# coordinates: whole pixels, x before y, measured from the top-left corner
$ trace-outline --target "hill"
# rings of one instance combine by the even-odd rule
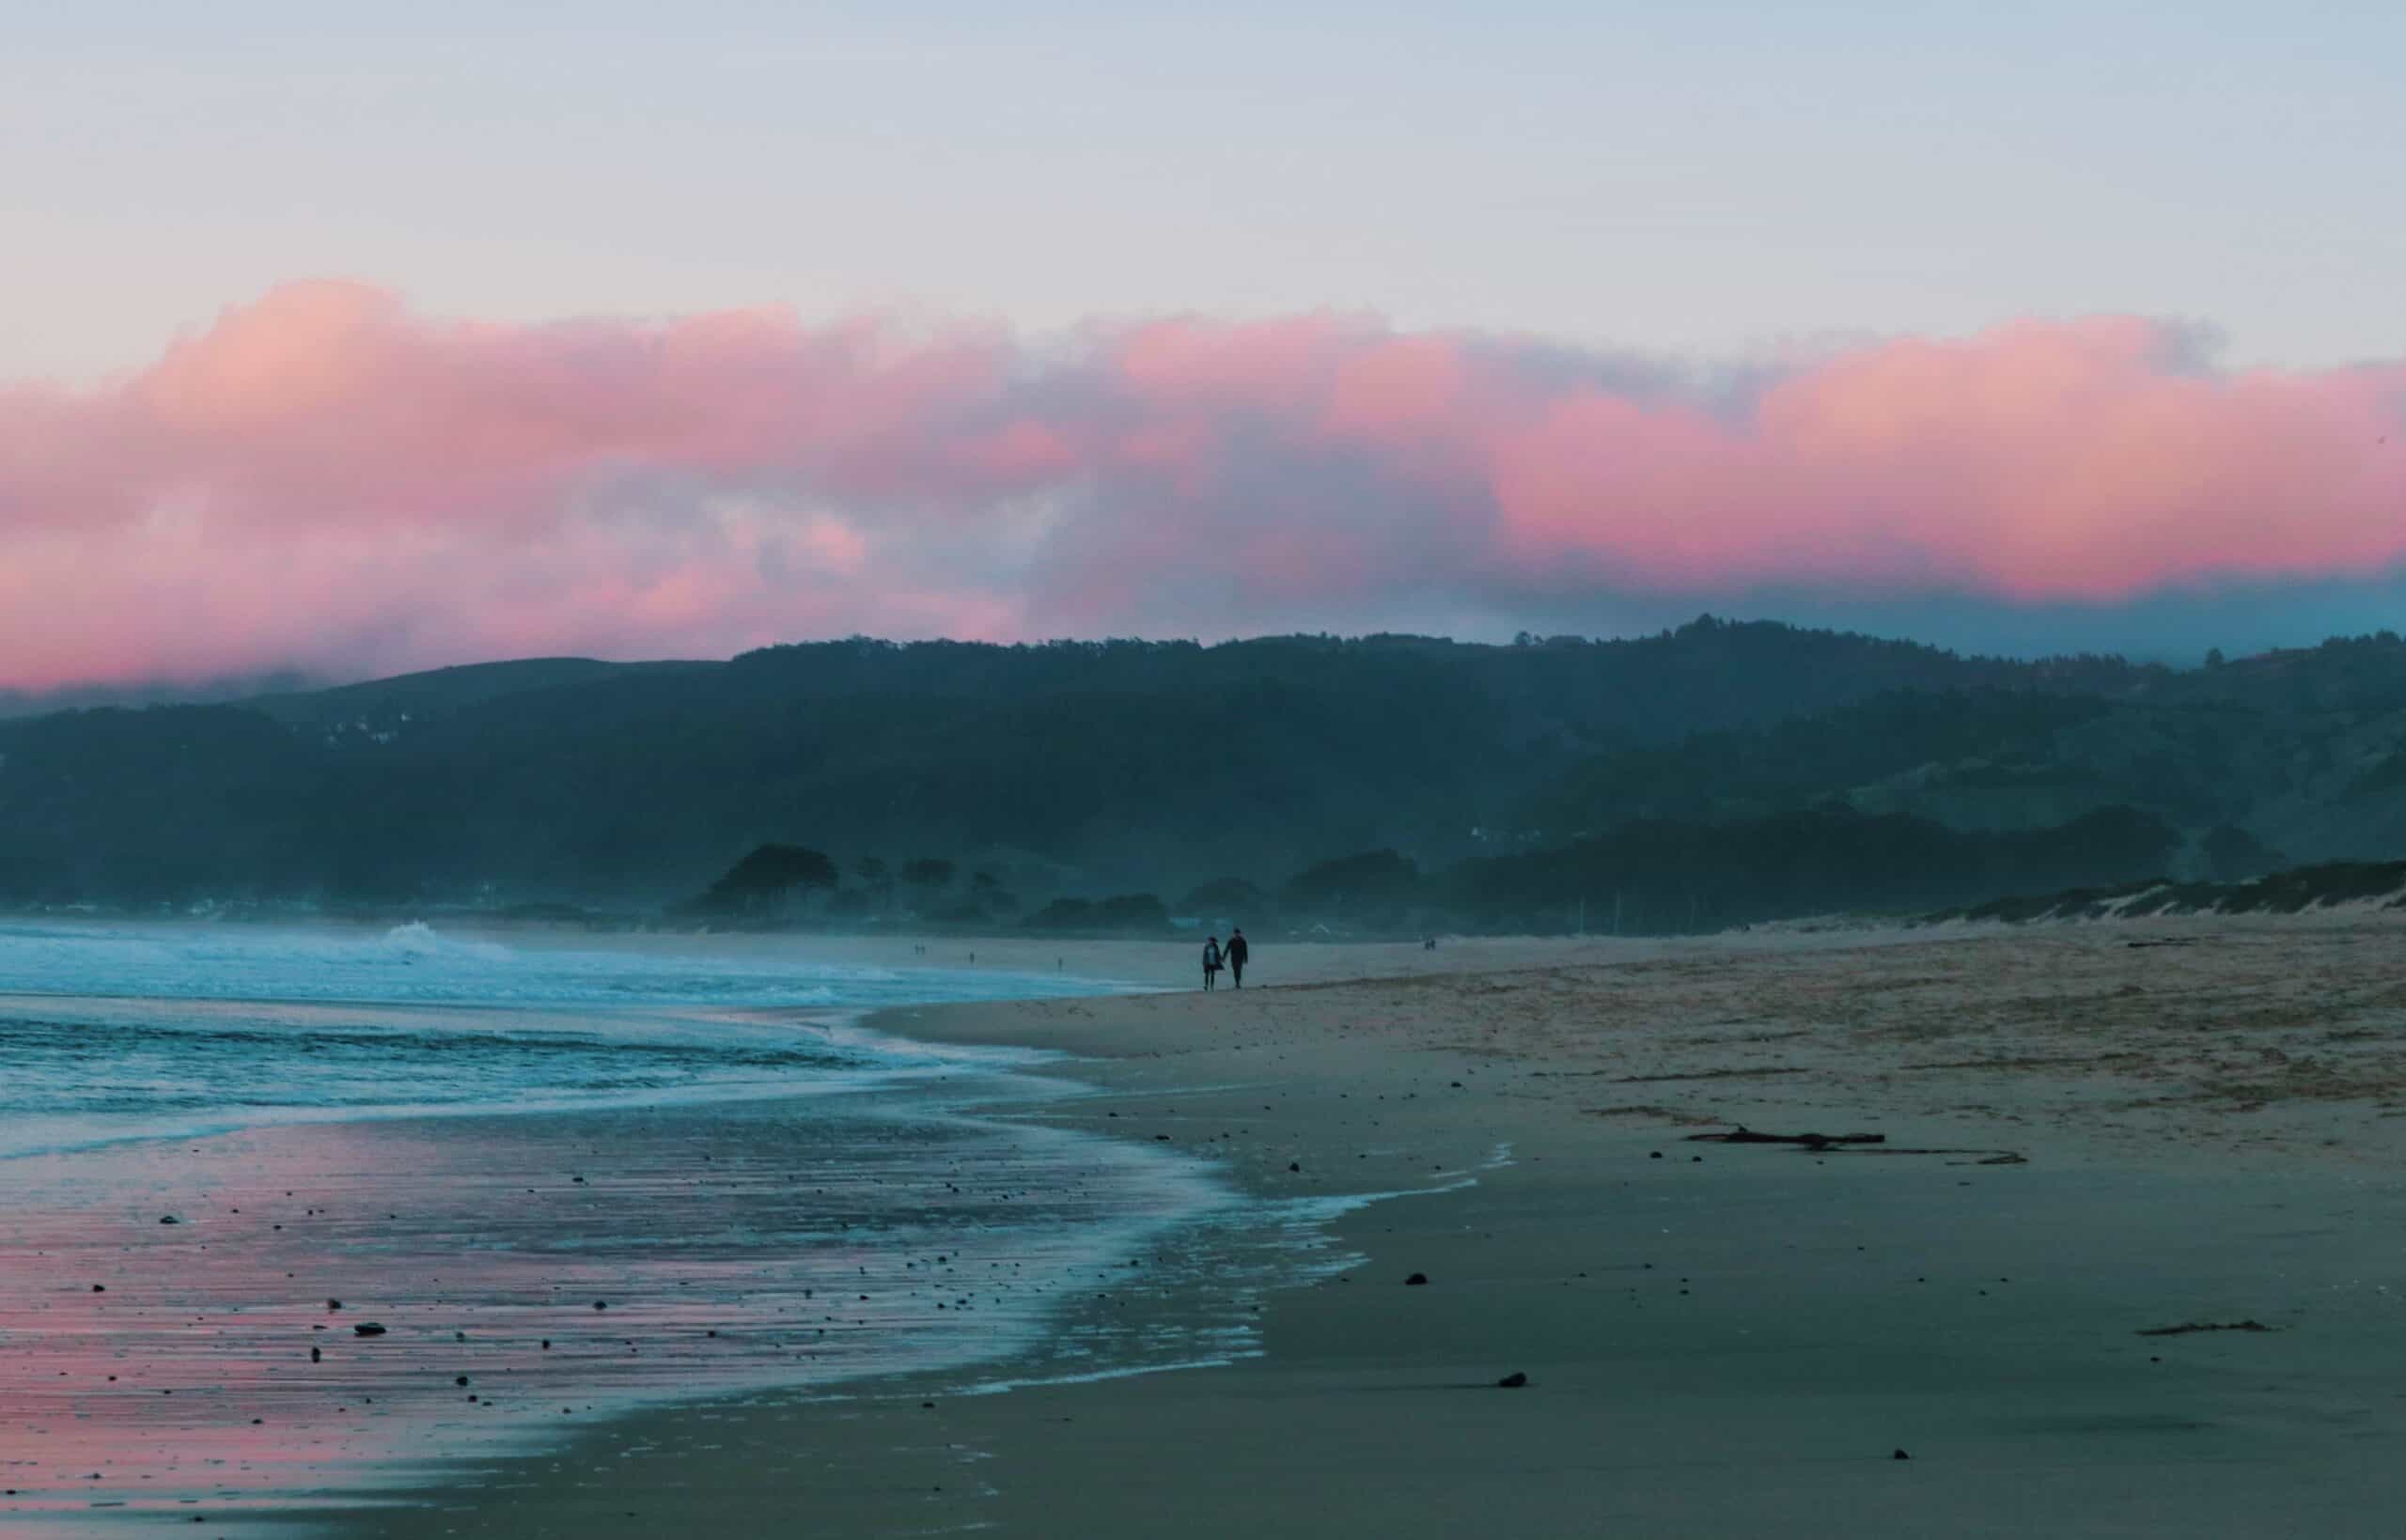
[[[763,649],[721,663],[525,660],[221,705],[74,711],[0,723],[0,903],[181,903],[243,897],[351,905],[575,903],[648,910],[690,901],[748,851],[766,844],[826,852],[843,875],[842,913],[1123,894],[1274,891],[1333,856],[1399,851],[1418,873],[1460,873],[1414,899],[1486,924],[1525,923],[1647,868],[1650,928],[1768,916],[1797,905],[1970,902],[2006,889],[1964,883],[2227,877],[2279,860],[2406,855],[2406,650],[2394,636],[2179,672],[2101,657],[2037,661],[1957,657],[1932,647],[1769,623],[1699,621],[1626,642],[1537,638],[1484,646],[1401,636],[1008,646],[855,640]],[[2151,863],[2101,869],[2048,833],[2101,815],[2119,820],[2113,860]],[[948,887],[899,884],[888,872],[917,856],[958,873]],[[1694,853],[1710,881],[1664,875]]]

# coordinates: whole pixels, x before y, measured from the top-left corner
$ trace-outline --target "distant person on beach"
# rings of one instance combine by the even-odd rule
[[[1215,988],[1217,974],[1223,963],[1223,954],[1216,935],[1208,938],[1202,957],[1205,991],[1210,991]]]
[[[1225,953],[1226,961],[1231,972],[1233,986],[1241,989],[1243,970],[1249,955],[1249,946],[1240,927],[1233,930]]]

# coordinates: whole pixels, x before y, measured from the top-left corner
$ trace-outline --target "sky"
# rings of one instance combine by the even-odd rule
[[[781,5],[95,4],[11,16],[0,100],[0,690],[203,680],[287,670],[336,678],[532,652],[692,656],[826,634],[1223,636],[1288,630],[1630,633],[1713,610],[1916,636],[1976,651],[2115,650],[2180,660],[2395,625],[2406,584],[2406,219],[2394,147],[2406,141],[2406,8],[2371,5]]]

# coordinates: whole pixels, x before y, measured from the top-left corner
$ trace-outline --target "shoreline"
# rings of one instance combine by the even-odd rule
[[[1726,1532],[1774,1525],[1797,1534],[2396,1532],[2406,1499],[2385,1455],[2406,1418],[2377,1367],[2406,1348],[2392,1235],[2405,1215],[2398,1066],[2370,1019],[2406,997],[2397,923],[2343,918],[1916,937],[1924,945],[1733,950],[1517,971],[883,1013],[869,1024],[926,1041],[1064,1049],[1085,1062],[1054,1067],[1099,1089],[1044,1115],[1204,1156],[1251,1192],[1301,1199],[1476,1174],[1476,1182],[1350,1209],[1324,1227],[1351,1266],[1264,1300],[1260,1355],[1215,1367],[972,1395],[945,1377],[854,1386],[847,1401],[637,1412],[555,1455],[504,1463],[413,1508],[329,1517],[339,1534],[636,1534],[671,1517],[735,1533],[776,1532],[804,1517],[829,1532],[1430,1534],[1504,1524],[1530,1532]],[[1889,1131],[1895,1157],[1688,1143],[1702,1123],[1844,1131],[1851,1115]],[[1179,1302],[1133,1292],[1122,1312],[1174,1315]],[[2249,1321],[2268,1331],[2145,1332]],[[2213,1050],[2173,1061],[2164,1036]],[[1976,1163],[2011,1146],[2023,1164]]]
[[[1002,1098],[1031,1107],[1063,1092],[1050,1078],[969,1066],[951,1080],[752,1101],[268,1127],[210,1140],[124,1146],[103,1164],[80,1152],[11,1165],[10,1286],[0,1299],[0,1341],[13,1390],[0,1526],[84,1532],[105,1518],[211,1522],[227,1532],[283,1521],[303,1506],[368,1502],[398,1482],[441,1481],[495,1455],[552,1448],[562,1418],[612,1421],[641,1408],[813,1392],[904,1371],[962,1373],[1049,1341],[1053,1300],[1148,1239],[1156,1209],[1198,1217],[1226,1206],[1211,1174],[1143,1147],[976,1115],[970,1107]]]
[[[997,1325],[1023,1339],[1046,1295],[1149,1227],[1148,1212],[1215,1206],[1221,1196],[1156,1151],[966,1116],[967,1105],[1059,1094],[1033,1054],[961,1050],[933,1054],[855,1029],[864,1009],[792,1006],[802,1025],[742,1006],[611,1010],[611,1026],[549,1034],[574,1008],[555,1001],[461,1006],[449,1000],[8,995],[21,1103],[41,1116],[47,1086],[67,1096],[54,1128],[8,1158],[8,1288],[0,1290],[0,1381],[12,1391],[0,1477],[0,1524],[82,1530],[167,1516],[246,1531],[294,1503],[349,1502],[398,1479],[429,1480],[499,1450],[550,1442],[555,1417],[590,1415],[993,1356]],[[224,1128],[77,1127],[82,1107],[75,1052],[154,1052],[152,1020],[209,1018],[155,1062],[159,1086],[209,1087],[258,1063],[265,1033],[293,1046],[282,1066],[334,1100],[240,1110]],[[627,1089],[512,1103],[340,1104],[342,1091],[418,1083],[380,1078],[391,1066],[465,1057],[467,1076],[540,1050],[548,1066],[597,1052]],[[695,1064],[745,1064],[778,1080],[682,1083]],[[930,1264],[967,1274],[957,1313]],[[843,1283],[841,1317],[800,1303]],[[415,1023],[429,1012],[458,1026],[423,1046]],[[712,1017],[689,1057],[680,1013]]]

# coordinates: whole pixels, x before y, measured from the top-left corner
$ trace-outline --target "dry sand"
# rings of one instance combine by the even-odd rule
[[[849,1402],[663,1409],[590,1433],[558,1455],[497,1462],[406,1508],[340,1517],[344,1532],[383,1535],[863,1534],[1456,1535],[2394,1534],[2406,1532],[2406,925],[2378,916],[1908,932],[1759,931],[1701,943],[1457,942],[1439,949],[1258,945],[1253,988],[900,1013],[880,1024],[926,1040],[1045,1045],[1077,1053],[1097,1096],[1027,1113],[1186,1149],[1274,1203],[1361,1191],[1412,1191],[1337,1219],[1344,1268],[1270,1299],[1253,1356],[1218,1367],[966,1396],[958,1379],[868,1385]],[[979,944],[987,963],[1184,983],[1193,949]],[[1199,1318],[1211,1283],[1148,1288],[1138,1274],[1090,1309],[1126,1328]],[[1887,1145],[1829,1152],[1690,1142],[1740,1122],[1759,1129],[1883,1132]],[[2269,1330],[2142,1333],[2248,1321]]]

